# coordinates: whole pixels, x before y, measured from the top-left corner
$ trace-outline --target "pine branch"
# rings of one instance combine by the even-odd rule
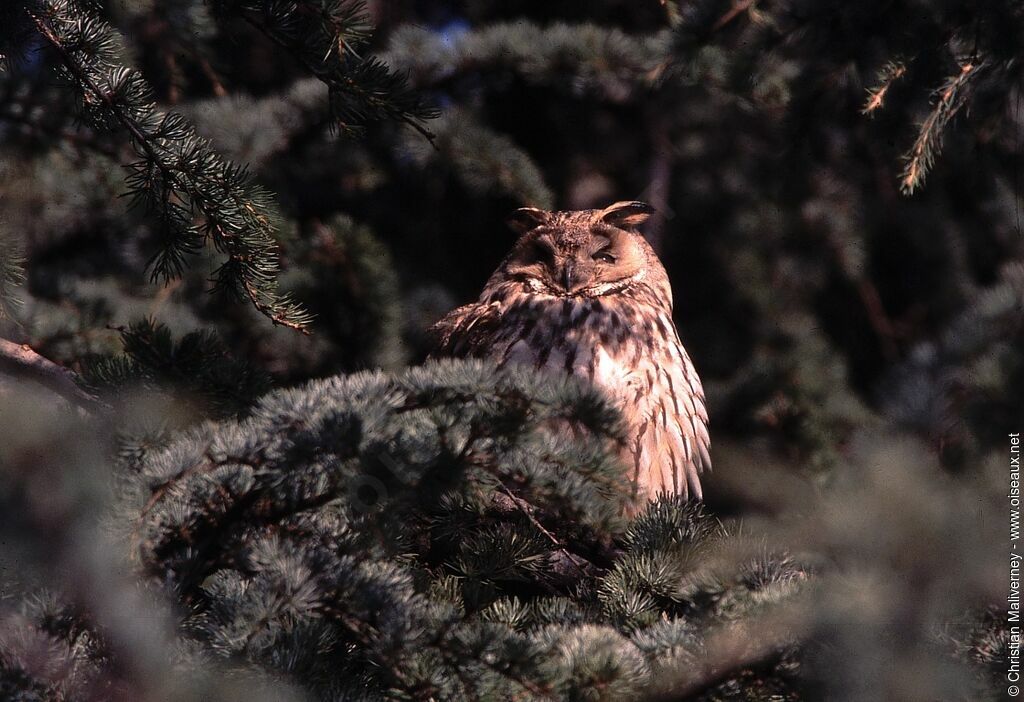
[[[943,132],[954,116],[969,100],[972,81],[986,68],[986,61],[981,61],[963,63],[959,73],[948,80],[937,93],[937,102],[921,126],[914,144],[906,156],[907,163],[902,175],[900,183],[901,191],[907,195],[912,194],[922,183],[933,165],[941,147]]]
[[[323,112],[323,104],[328,92],[323,84],[315,78],[301,78],[281,92],[255,99],[245,95],[233,94],[229,97],[194,101],[182,106],[183,113],[195,126],[198,132],[209,137],[211,141],[227,159],[247,162],[253,172],[261,172],[271,158],[284,154],[304,139],[326,132],[331,125],[331,117]]]
[[[328,86],[330,107],[335,126],[346,132],[355,131],[373,121],[394,120],[407,124],[431,142],[434,136],[422,123],[437,116],[437,110],[425,103],[419,94],[410,89],[404,77],[395,73],[374,57],[362,58],[356,51],[372,35],[365,4],[360,0],[300,0],[293,2],[218,0],[214,5],[223,14],[236,15],[295,58],[307,71]]]
[[[237,415],[246,412],[255,399],[269,390],[269,378],[240,360],[233,358],[219,336],[210,332],[191,332],[175,343],[168,328],[149,319],[133,322],[127,329],[120,329],[125,355],[99,360],[90,359],[85,363],[82,374],[87,387],[98,392],[145,388],[181,396],[183,401],[195,403],[190,416],[194,422],[195,414],[217,417]]]
[[[636,92],[648,89],[656,82],[658,68],[663,62],[670,38],[669,31],[646,37],[633,37],[619,30],[588,24],[556,24],[545,27],[524,21],[494,24],[462,35],[452,42],[430,30],[410,27],[400,29],[392,35],[385,61],[390,67],[408,71],[414,86],[440,86],[467,74],[513,72],[533,83],[571,89],[574,93],[591,92],[615,101],[624,101]]]
[[[431,149],[411,136],[404,145],[403,155],[410,155],[418,165],[424,168],[439,162],[449,166],[464,185],[475,192],[506,194],[525,205],[550,209],[554,203],[554,196],[545,181],[543,174],[529,154],[507,137],[488,128],[466,111],[454,109],[445,112],[437,121],[436,138]]]
[[[532,525],[540,532],[555,546],[557,550],[565,556],[580,576],[585,577],[587,573],[585,565],[577,556],[570,552],[560,540],[546,528],[539,521],[534,515],[532,506],[521,498],[515,495],[506,487],[502,486],[500,490],[522,514],[526,516]]]
[[[786,649],[794,646],[795,642],[807,636],[809,629],[805,616],[797,609],[789,607],[750,623],[736,624],[712,635],[706,644],[707,651],[703,657],[689,666],[684,676],[675,676],[676,683],[665,686],[664,692],[647,697],[651,701],[692,699],[713,693],[720,685],[738,677],[746,670],[769,668],[782,656]]]
[[[196,135],[192,126],[179,115],[159,113],[151,101],[149,87],[138,72],[120,64],[114,30],[68,0],[45,1],[41,10],[25,10],[82,93],[86,107],[95,110],[99,119],[114,122],[126,131],[140,161],[130,164],[129,189],[133,199],[157,211],[168,233],[164,248],[151,262],[154,277],[166,280],[181,275],[187,257],[209,241],[229,258],[216,273],[217,288],[240,291],[254,307],[277,324],[303,331],[311,318],[295,302],[277,294],[277,247],[266,194],[252,183],[246,170],[226,161],[212,151],[207,142]],[[198,215],[201,223],[193,224],[193,216]]]
[[[77,376],[73,371],[58,365],[38,354],[26,344],[19,344],[0,338],[0,367],[6,374],[36,382],[80,408],[90,412],[109,409],[109,407],[95,396],[85,391],[77,382]]]
[[[907,62],[898,60],[888,62],[879,73],[877,85],[868,90],[868,98],[861,112],[866,115],[871,115],[882,106],[888,92],[895,82],[904,76],[907,70]]]

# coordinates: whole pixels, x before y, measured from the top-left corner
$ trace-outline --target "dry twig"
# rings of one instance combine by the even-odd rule
[[[74,372],[55,363],[38,354],[26,344],[19,344],[0,338],[0,372],[12,376],[29,380],[41,385],[60,396],[72,404],[89,412],[108,409],[107,405],[98,398],[84,390],[77,382],[77,376]]]

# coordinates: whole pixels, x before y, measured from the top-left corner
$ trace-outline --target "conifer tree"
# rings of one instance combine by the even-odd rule
[[[0,4],[0,597],[0,698],[20,700],[562,700],[1001,700],[1011,640],[1005,614],[1006,436],[1022,426],[1018,390],[1024,380],[1019,104],[1024,11],[1013,1],[848,3],[793,0],[620,3],[384,3],[353,0],[112,2],[103,0],[16,0]],[[715,460],[703,506],[665,496],[626,519],[616,411],[595,389],[565,379],[472,362],[427,361],[428,327],[450,308],[473,297],[513,241],[501,222],[514,207],[587,208],[634,196],[657,207],[645,232],[672,277],[677,324],[707,384]]]

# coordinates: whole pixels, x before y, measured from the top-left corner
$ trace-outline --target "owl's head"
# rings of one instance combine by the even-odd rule
[[[531,291],[563,296],[577,295],[594,296],[612,293],[641,278],[648,268],[653,252],[635,228],[653,213],[652,206],[636,201],[622,201],[601,210],[551,212],[533,208],[523,208],[515,211],[508,220],[509,225],[521,235],[501,270],[504,278],[523,282]]]

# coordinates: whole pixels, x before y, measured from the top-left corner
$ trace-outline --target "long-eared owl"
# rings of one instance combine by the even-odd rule
[[[612,398],[624,415],[628,435],[623,455],[637,502],[663,491],[701,499],[700,474],[710,468],[708,421],[702,384],[676,330],[672,315],[673,298],[666,271],[651,247],[635,228],[654,210],[642,202],[618,202],[602,210],[550,212],[532,208],[517,209],[508,222],[520,235],[513,249],[489,279],[478,301],[450,312],[434,328],[438,343],[434,356],[474,357],[573,374],[593,382]]]

